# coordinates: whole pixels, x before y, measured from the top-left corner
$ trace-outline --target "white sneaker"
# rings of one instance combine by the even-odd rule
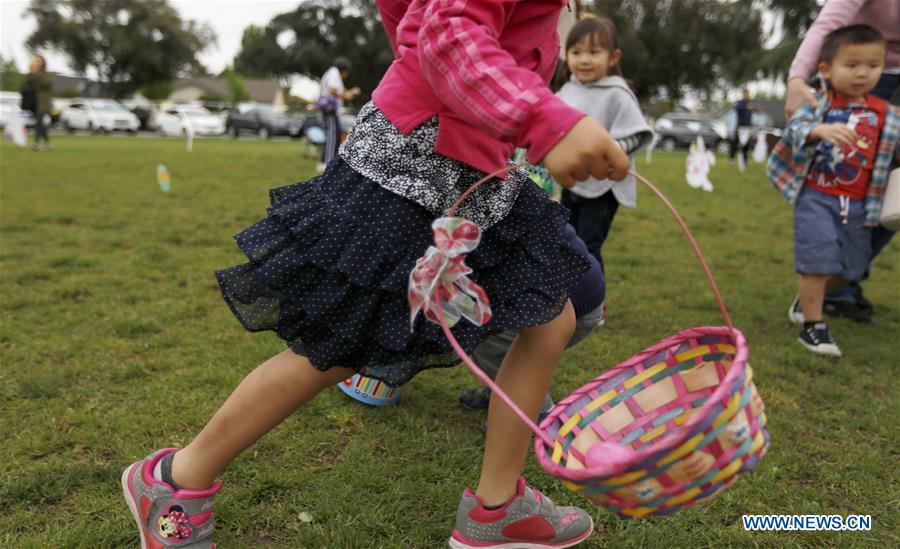
[[[799,295],[797,295],[793,301],[789,309],[788,314],[790,321],[794,324],[799,325],[803,325],[805,321],[805,318],[799,304]]]

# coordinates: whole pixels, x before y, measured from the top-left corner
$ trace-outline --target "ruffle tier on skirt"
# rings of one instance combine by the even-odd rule
[[[251,332],[271,330],[320,370],[341,365],[394,386],[403,385],[421,370],[460,363],[439,326],[419,315],[411,332],[407,291],[409,273],[434,239],[430,225],[436,216],[423,207],[385,189],[354,171],[338,158],[321,177],[271,190],[269,214],[234,237],[249,262],[215,272],[222,294],[243,327]],[[509,215],[483,233],[480,246],[466,257],[466,264],[475,271],[469,276],[486,289],[494,318],[484,326],[476,326],[463,319],[451,330],[468,353],[491,333],[543,324],[559,315],[567,299],[567,289],[574,286],[591,265],[571,248],[561,236],[569,213],[532,184],[525,183]]]

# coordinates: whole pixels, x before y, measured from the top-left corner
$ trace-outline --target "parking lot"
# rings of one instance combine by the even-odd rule
[[[305,139],[314,145],[321,144],[325,138],[320,114],[314,111],[300,112],[288,112],[283,108],[261,103],[217,104],[209,109],[200,102],[159,104],[147,101],[121,101],[97,98],[54,98],[50,134],[97,135],[144,137],[259,139]],[[9,121],[21,118],[28,129],[35,125],[35,120],[31,112],[20,110],[21,95],[17,92],[3,92],[0,96],[0,127],[5,127]],[[339,116],[343,131],[348,131],[355,122],[355,115],[346,111]]]

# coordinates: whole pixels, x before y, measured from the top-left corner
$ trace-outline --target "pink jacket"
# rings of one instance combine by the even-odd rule
[[[789,71],[788,79],[799,77],[807,80],[816,72],[821,51],[826,35],[837,28],[853,24],[867,24],[879,30],[887,41],[887,56],[886,69],[900,69],[900,0],[828,0],[808,30],[795,56]]]
[[[530,161],[539,161],[585,114],[568,106],[552,94],[547,85],[554,72],[559,46],[556,28],[560,10],[567,5],[566,0],[377,0],[383,23],[396,57],[372,96],[376,105],[402,133],[407,133],[437,114],[439,127],[435,151],[487,173],[503,168],[516,147],[526,148]]]

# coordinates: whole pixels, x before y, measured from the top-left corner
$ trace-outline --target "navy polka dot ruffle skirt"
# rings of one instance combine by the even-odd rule
[[[423,369],[452,366],[460,362],[439,327],[418,315],[413,332],[410,328],[407,289],[409,273],[434,239],[430,225],[436,216],[421,206],[379,186],[336,159],[322,177],[270,190],[268,216],[234,236],[249,262],[215,272],[223,296],[244,328],[252,332],[271,330],[320,370],[341,365],[394,386],[402,385]],[[462,319],[451,331],[469,353],[491,333],[543,324],[556,317],[565,305],[568,292],[589,268],[589,263],[566,244],[561,233],[569,213],[532,184],[524,184],[509,215],[483,233],[479,247],[467,256],[466,262],[474,271],[470,277],[484,287],[489,297],[494,318],[482,327]]]

